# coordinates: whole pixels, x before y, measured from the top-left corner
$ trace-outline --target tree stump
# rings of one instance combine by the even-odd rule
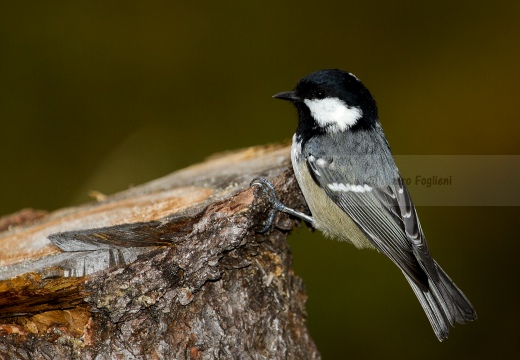
[[[0,219],[0,355],[1,359],[316,359],[321,358],[306,328],[305,295],[302,281],[291,271],[291,253],[286,243],[287,235],[296,222],[284,215],[277,215],[274,227],[265,234],[256,233],[268,216],[269,206],[261,191],[248,187],[253,177],[264,176],[273,182],[282,201],[297,209],[304,210],[304,201],[291,171],[288,146],[268,146],[227,153],[153,181],[111,196],[99,196],[99,201],[47,214],[28,210]]]

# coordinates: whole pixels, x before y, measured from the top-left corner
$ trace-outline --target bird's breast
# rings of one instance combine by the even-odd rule
[[[321,231],[327,236],[350,242],[358,248],[373,248],[373,246],[363,233],[350,217],[338,206],[334,202],[318,184],[313,179],[308,169],[305,158],[302,152],[301,141],[299,144],[294,137],[291,152],[291,158],[295,176],[309,208],[316,223],[316,228]]]

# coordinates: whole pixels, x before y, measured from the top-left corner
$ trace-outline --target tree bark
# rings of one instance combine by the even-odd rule
[[[47,214],[28,211],[0,219],[0,315],[0,359],[319,359],[319,354],[306,328],[305,295],[302,281],[291,271],[291,253],[286,243],[287,235],[296,222],[283,215],[277,215],[274,227],[265,235],[256,232],[267,218],[270,206],[261,191],[249,187],[249,183],[255,176],[265,176],[273,182],[281,199],[290,206],[304,210],[304,202],[291,171],[287,147],[274,146],[249,149],[223,155],[151,182],[108,197],[100,196],[100,201]]]

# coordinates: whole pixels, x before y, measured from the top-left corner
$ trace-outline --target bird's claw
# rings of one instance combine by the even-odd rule
[[[262,234],[267,232],[272,225],[276,214],[278,211],[282,211],[286,207],[280,201],[277,194],[273,184],[266,179],[261,177],[257,177],[252,180],[250,184],[251,187],[255,186],[260,188],[263,192],[268,198],[271,205],[272,206],[269,212],[269,215],[265,223],[265,225],[261,230],[256,232]]]

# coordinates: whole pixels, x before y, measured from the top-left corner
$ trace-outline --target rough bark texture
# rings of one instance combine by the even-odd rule
[[[260,191],[248,187],[249,181],[256,176],[265,176],[273,181],[281,198],[290,205],[302,209],[303,202],[289,167],[288,148],[255,148],[217,158],[127,191],[81,207],[63,210],[44,216],[40,211],[1,219],[5,230],[0,236],[0,359],[318,359],[319,355],[305,326],[305,294],[302,282],[291,270],[291,254],[285,238],[295,222],[278,214],[273,230],[263,236],[255,232],[266,218],[268,206]]]

